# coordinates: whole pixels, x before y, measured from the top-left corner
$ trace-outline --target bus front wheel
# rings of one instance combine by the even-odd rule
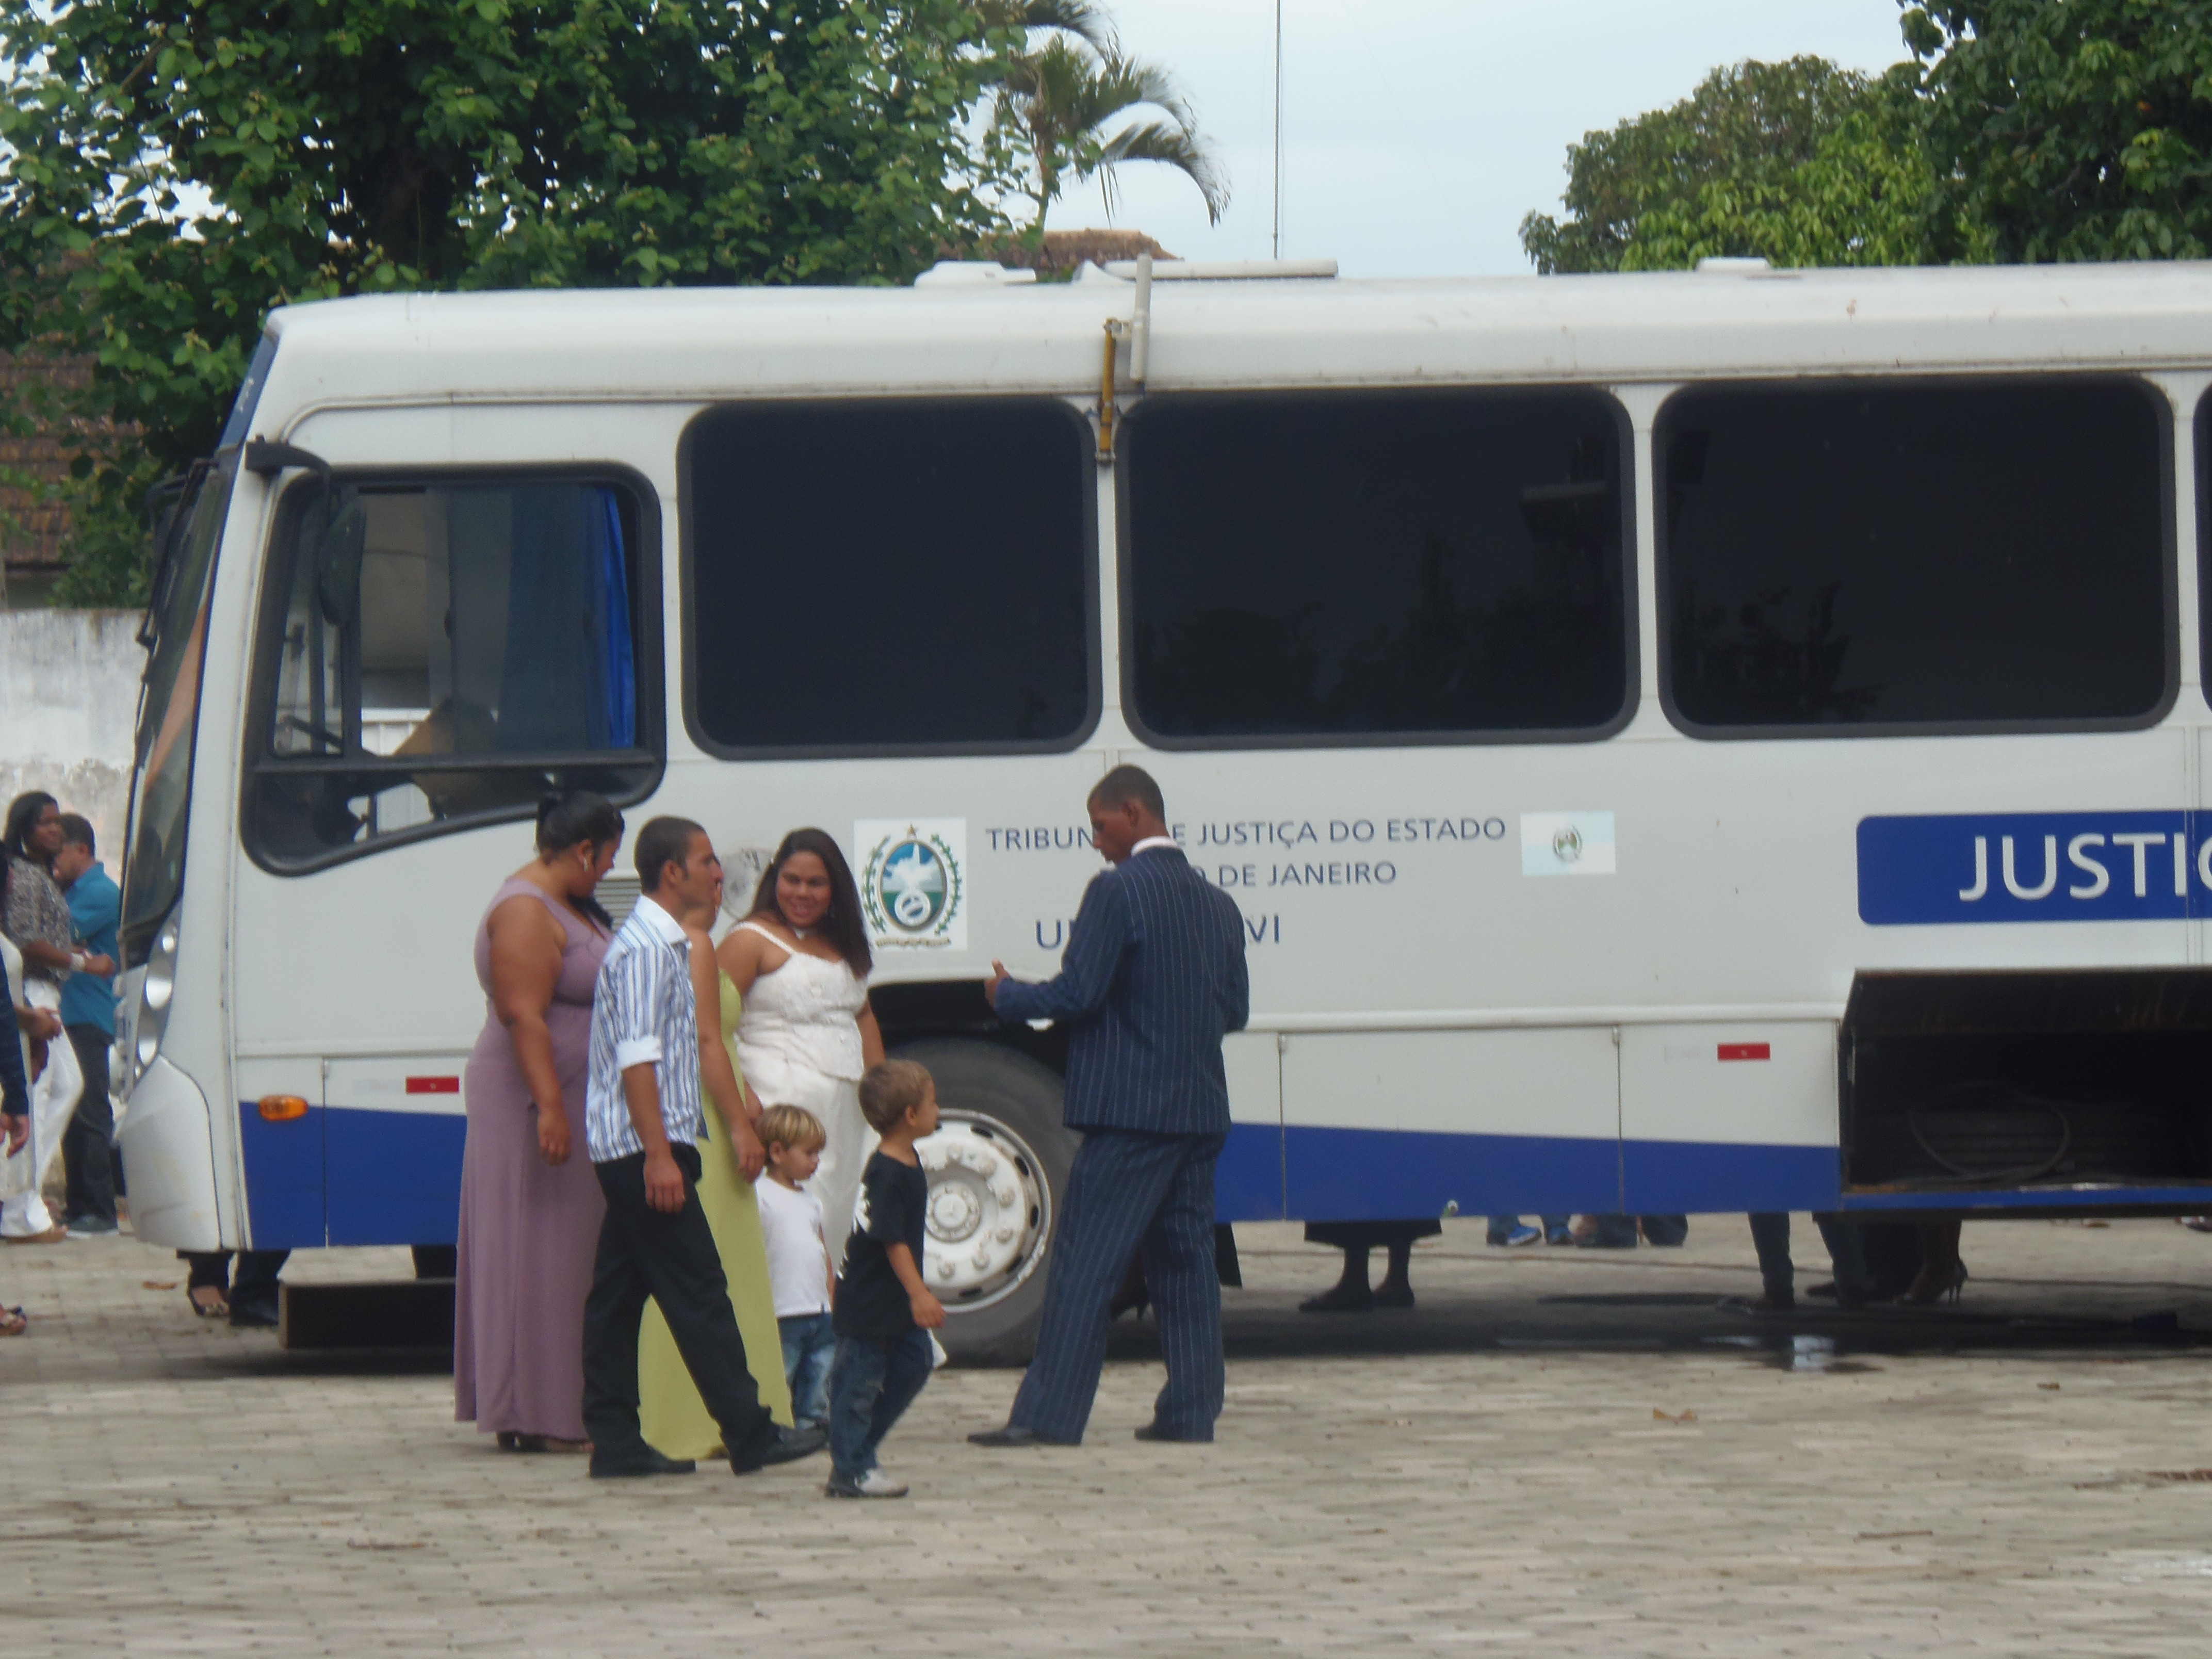
[[[940,1339],[951,1357],[972,1364],[1024,1364],[1032,1354],[1042,1314],[1047,1265],[1078,1138],[1062,1125],[1062,1080],[1048,1068],[1025,1055],[981,1042],[937,1040],[914,1043],[899,1053],[927,1066],[934,1078],[941,1115],[939,1129],[918,1148],[930,1186],[923,1277],[948,1311]]]

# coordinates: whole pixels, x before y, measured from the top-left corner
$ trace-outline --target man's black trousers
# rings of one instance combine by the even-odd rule
[[[68,1025],[65,1031],[82,1073],[83,1087],[79,1102],[64,1132],[61,1146],[66,1175],[66,1218],[88,1218],[111,1222],[116,1219],[116,1192],[112,1165],[113,1108],[110,1094],[110,1057],[114,1037],[96,1025],[88,1023]]]
[[[584,1322],[584,1424],[598,1455],[619,1458],[643,1445],[639,1419],[638,1346],[641,1318],[648,1297],[659,1304],[702,1401],[722,1431],[725,1448],[739,1467],[757,1462],[775,1432],[770,1413],[759,1401],[716,1247],[696,1191],[702,1161],[695,1146],[678,1143],[670,1149],[684,1178],[684,1205],[673,1214],[654,1210],[646,1200],[643,1152],[594,1166],[607,1203]]]

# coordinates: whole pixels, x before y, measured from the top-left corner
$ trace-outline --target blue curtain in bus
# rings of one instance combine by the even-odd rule
[[[634,745],[636,732],[635,672],[629,600],[627,562],[617,492],[605,486],[521,487],[514,491],[507,633],[498,746],[509,751],[619,749]]]
[[[613,489],[596,486],[590,493],[598,498],[598,511],[593,514],[594,547],[591,557],[599,593],[603,636],[605,733],[602,746],[614,748],[633,747],[636,739],[635,668],[629,599],[629,581],[618,500]]]

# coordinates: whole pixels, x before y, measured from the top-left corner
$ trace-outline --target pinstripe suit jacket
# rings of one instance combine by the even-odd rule
[[[1073,925],[1059,976],[1039,984],[1006,981],[998,992],[997,1012],[1006,1020],[1048,1018],[1072,1026],[1064,1116],[1068,1127],[1191,1134],[1227,1133],[1231,1122],[1220,1041],[1225,1032],[1243,1028],[1249,1013],[1243,918],[1232,899],[1197,874],[1180,851],[1161,848],[1139,853],[1092,880]]]

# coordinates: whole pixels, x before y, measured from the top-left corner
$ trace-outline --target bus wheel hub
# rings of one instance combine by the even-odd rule
[[[988,1120],[946,1112],[938,1131],[916,1146],[929,1185],[923,1275],[933,1291],[954,1310],[994,1301],[1024,1280],[1041,1257],[1048,1200],[1035,1156],[1006,1127]]]

